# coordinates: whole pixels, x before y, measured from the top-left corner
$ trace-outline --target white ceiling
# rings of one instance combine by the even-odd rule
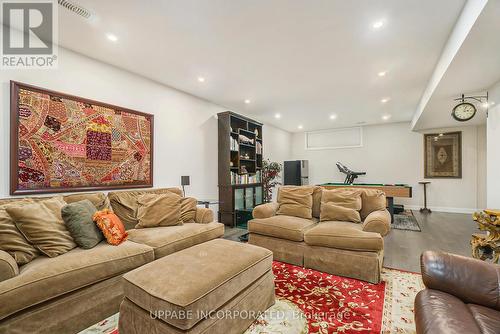
[[[245,113],[289,131],[297,131],[299,123],[306,130],[357,125],[360,121],[369,124],[381,123],[383,114],[391,115],[390,122],[410,121],[441,52],[466,0],[382,0],[378,1],[356,0],[352,1],[340,0],[246,0],[161,0],[154,1],[124,0],[118,1],[74,0],[96,14],[92,20],[86,20],[60,7],[59,41],[62,46],[206,99],[238,112]],[[118,38],[118,42],[110,42],[105,33],[114,33]],[[371,25],[380,20],[386,22],[382,28],[374,29]],[[333,112],[339,116],[334,122],[328,118]],[[381,71],[387,71],[387,75],[381,78],[376,74]],[[381,103],[380,99],[390,97],[389,103]],[[199,75],[207,79],[202,83],[198,82]],[[278,120],[273,117],[278,112],[283,116]],[[251,104],[244,104],[244,99],[251,99]]]
[[[486,113],[479,103],[476,103],[478,111],[475,117],[470,121],[463,123],[454,120],[451,116],[452,108],[459,102],[453,101],[463,93],[467,95],[484,95],[487,89],[500,80],[500,0],[490,0],[476,21],[433,94],[414,127],[415,130],[468,125],[476,125],[485,123]],[[493,101],[499,105],[500,101]]]

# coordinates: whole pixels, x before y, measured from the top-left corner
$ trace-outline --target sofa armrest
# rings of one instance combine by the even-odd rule
[[[279,204],[277,203],[271,202],[273,203],[268,203],[259,205],[254,208],[252,214],[254,219],[255,218],[269,218],[276,215],[277,209],[278,211]]]
[[[452,295],[460,299],[465,303],[473,303],[500,310],[500,265],[484,262],[480,260],[443,252],[431,251],[425,251],[421,256],[421,269],[423,282],[427,288],[441,291]]]
[[[18,275],[19,273],[19,269],[17,264],[14,258],[8,253],[4,251],[0,250],[0,282],[14,277]]]
[[[203,224],[207,224],[214,221],[214,214],[212,210],[208,208],[198,208],[196,209],[195,222],[198,223]]]
[[[382,236],[386,236],[390,231],[391,227],[391,217],[389,211],[385,209],[383,210],[379,210],[371,212],[365,219],[363,223],[363,231],[370,232],[379,232]]]

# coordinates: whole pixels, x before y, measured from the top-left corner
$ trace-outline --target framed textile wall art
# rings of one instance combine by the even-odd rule
[[[83,98],[47,90],[33,86],[11,81],[10,191],[11,195],[24,194],[66,192],[153,187],[153,139],[154,119],[152,115]]]
[[[431,134],[424,134],[424,178],[462,178],[462,153],[461,132],[449,132],[451,133]]]

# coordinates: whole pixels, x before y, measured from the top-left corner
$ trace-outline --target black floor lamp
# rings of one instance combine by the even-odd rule
[[[184,187],[188,185],[190,185],[190,177],[188,176],[181,176],[181,183],[183,191],[184,197],[186,196],[185,189]]]

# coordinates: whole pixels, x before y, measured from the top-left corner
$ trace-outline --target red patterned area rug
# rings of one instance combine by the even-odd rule
[[[416,293],[424,288],[419,274],[384,268],[382,274],[382,282],[378,284],[373,284],[353,279],[331,275],[317,271],[279,262],[273,262],[273,268],[275,280],[276,303],[248,328],[245,334],[296,334],[315,333],[319,334],[336,333],[415,333],[415,329],[413,313],[413,304]],[[118,315],[114,315],[82,332],[86,334],[118,334],[117,325]]]

